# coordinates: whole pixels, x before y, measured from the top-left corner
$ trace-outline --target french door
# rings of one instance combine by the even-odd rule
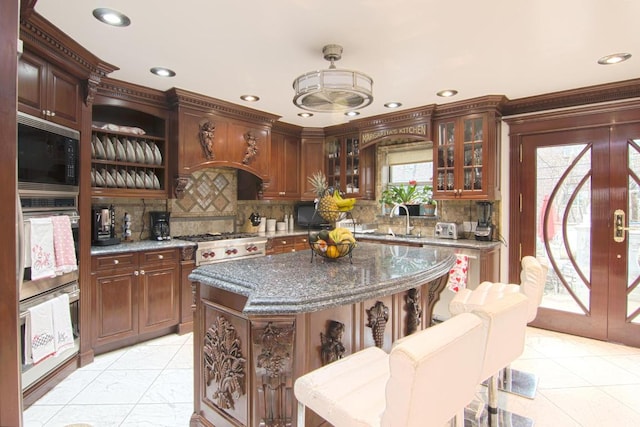
[[[604,340],[640,346],[640,124],[621,125],[533,134],[519,137],[519,146],[521,162],[519,166],[520,211],[516,223],[520,228],[519,240],[522,255],[531,254],[547,262],[549,269],[543,299],[533,326]]]

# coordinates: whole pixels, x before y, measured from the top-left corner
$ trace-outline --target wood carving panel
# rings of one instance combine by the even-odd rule
[[[342,358],[345,352],[345,347],[342,341],[343,334],[346,326],[342,323],[334,320],[329,320],[328,322],[326,334],[322,333],[320,334],[321,340],[321,358],[323,366]]]
[[[294,322],[277,322],[257,323],[253,322],[252,326],[253,354],[256,379],[257,403],[257,410],[261,426],[278,427],[290,426],[292,424],[294,400],[293,391],[293,362],[292,357],[294,353]]]
[[[213,401],[217,406],[223,409],[235,409],[235,402],[245,394],[243,383],[246,376],[245,372],[246,360],[243,356],[241,349],[241,343],[235,329],[225,317],[219,315],[205,333],[203,353],[204,359],[204,379]]]
[[[413,288],[408,290],[405,296],[406,308],[407,314],[406,335],[409,335],[415,332],[420,328],[422,319],[421,292],[419,288]]]

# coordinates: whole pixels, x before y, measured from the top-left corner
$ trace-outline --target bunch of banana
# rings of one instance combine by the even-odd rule
[[[333,197],[335,201],[339,211],[344,211],[342,212],[351,211],[356,201],[356,199],[354,198],[343,198],[338,190],[337,190],[333,192]]]
[[[351,231],[345,228],[339,227],[329,232],[329,240],[335,242],[340,256],[344,256],[348,254],[351,249],[355,246],[356,241]]]

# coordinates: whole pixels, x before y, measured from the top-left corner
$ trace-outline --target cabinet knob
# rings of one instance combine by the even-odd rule
[[[144,270],[140,270],[140,275],[145,275],[145,271]]]
[[[49,114],[51,117],[55,116],[55,112],[51,111],[50,110]]]
[[[138,276],[139,275],[139,271],[136,270],[133,272],[134,276]]]
[[[43,116],[47,116],[47,110],[42,110],[42,114]]]
[[[114,259],[113,262],[113,264],[119,264],[119,260],[118,259]]]
[[[162,255],[158,255],[158,259],[162,260],[163,258],[164,260],[164,256]]]

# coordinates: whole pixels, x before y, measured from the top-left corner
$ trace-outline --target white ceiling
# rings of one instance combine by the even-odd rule
[[[184,0],[180,1],[122,0],[38,0],[35,10],[101,59],[120,68],[110,77],[161,90],[177,87],[278,115],[286,122],[308,127],[320,127],[347,122],[348,118],[339,113],[316,113],[312,118],[304,119],[296,115],[302,111],[293,105],[292,79],[303,73],[329,67],[321,52],[324,45],[334,43],[344,46],[343,57],[337,67],[363,71],[374,79],[374,103],[361,110],[360,118],[391,112],[382,105],[390,100],[403,103],[401,109],[455,101],[491,94],[502,94],[511,99],[640,77],[640,0],[402,0],[390,1],[368,0]],[[109,27],[92,17],[92,9],[106,7],[118,10],[130,17],[131,25],[125,28]],[[595,63],[602,55],[629,51],[633,56],[630,60],[616,65],[603,66]],[[163,79],[148,72],[153,66],[165,66],[176,71],[177,77]],[[457,97],[446,99],[435,96],[436,91],[452,88],[460,91]],[[248,104],[238,98],[245,93],[259,95],[260,101]]]

